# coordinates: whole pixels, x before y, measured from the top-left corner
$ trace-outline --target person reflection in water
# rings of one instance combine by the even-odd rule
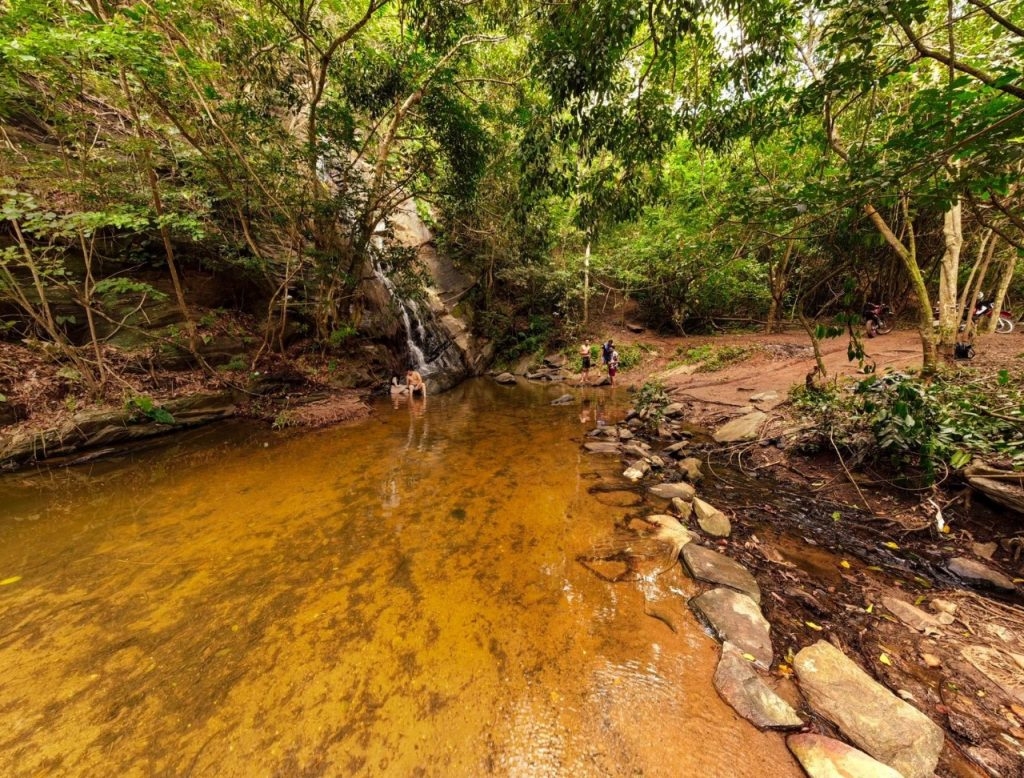
[[[582,404],[581,408],[580,417],[580,422],[585,424],[591,419],[591,414],[590,399],[585,399]]]

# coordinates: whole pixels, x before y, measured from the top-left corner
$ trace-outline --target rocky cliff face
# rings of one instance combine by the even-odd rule
[[[466,378],[481,373],[486,367],[493,353],[492,344],[473,336],[468,323],[453,313],[453,309],[475,282],[456,268],[449,258],[438,252],[431,231],[418,214],[415,203],[411,200],[400,207],[390,221],[387,237],[381,234],[380,243],[388,241],[414,251],[417,268],[428,281],[422,298],[415,300],[401,296],[388,276],[387,268],[376,263],[372,280],[366,283],[377,288],[364,290],[368,298],[388,307],[400,325],[392,341],[404,352],[396,355],[399,361],[420,372],[434,391],[450,388]]]

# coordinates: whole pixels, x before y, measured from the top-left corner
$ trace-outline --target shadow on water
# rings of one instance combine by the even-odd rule
[[[425,401],[380,402],[369,420],[320,431],[280,433],[240,424],[199,431],[113,461],[0,477],[0,705],[6,725],[0,733],[0,775],[151,775],[765,775],[800,775],[779,737],[758,732],[720,702],[710,683],[718,650],[681,604],[688,584],[678,575],[611,585],[588,573],[575,559],[637,505],[587,490],[596,479],[618,477],[617,460],[580,453],[585,405],[550,406],[560,387],[503,387],[476,380]],[[595,391],[585,396],[612,424],[629,398]]]

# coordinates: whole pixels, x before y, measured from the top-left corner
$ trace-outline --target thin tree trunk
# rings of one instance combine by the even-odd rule
[[[589,293],[590,271],[591,241],[588,239],[585,250],[584,257],[584,277],[583,300],[583,324],[586,325],[589,319]]]
[[[938,295],[939,323],[937,347],[950,346],[956,341],[957,324],[956,315],[957,289],[961,251],[963,245],[961,204],[958,198],[951,207],[945,212],[943,230],[945,249],[940,261],[940,279]]]
[[[909,205],[903,197],[903,208],[908,234],[909,247],[904,245],[873,206],[868,204],[863,207],[865,212],[885,239],[896,252],[902,261],[911,283],[911,287],[918,299],[918,328],[922,345],[922,375],[929,376],[936,372],[938,364],[937,352],[933,328],[930,301],[925,282],[916,258],[916,245],[912,226],[909,222]]]
[[[1016,255],[1011,251],[1006,254],[1005,259],[1001,268],[999,278],[997,289],[993,299],[993,314],[989,323],[986,331],[990,333],[994,332],[997,326],[1000,312],[1002,310],[1007,293],[1014,276],[1016,268]]]

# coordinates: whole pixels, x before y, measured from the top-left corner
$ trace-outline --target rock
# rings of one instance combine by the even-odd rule
[[[625,326],[631,332],[637,334],[645,332],[645,327],[641,325],[627,322]]]
[[[555,368],[563,368],[567,363],[567,359],[565,355],[560,353],[554,353],[545,357],[543,361],[546,367]]]
[[[637,460],[630,465],[622,474],[626,478],[635,482],[640,480],[650,472],[651,468],[649,463],[644,460]]]
[[[633,440],[635,436],[631,430],[627,428],[619,428],[618,432],[618,436],[620,440]]]
[[[688,441],[684,440],[673,444],[667,447],[663,452],[667,455],[675,457],[684,452],[689,445]]]
[[[639,441],[634,441],[622,446],[622,452],[627,455],[633,456],[639,458],[647,458],[649,454],[649,446]]]
[[[929,603],[931,608],[938,613],[945,613],[951,615],[955,615],[958,607],[956,603],[938,598],[934,598]]]
[[[720,696],[741,716],[759,728],[786,729],[802,727],[803,723],[791,706],[775,693],[758,675],[754,667],[732,643],[724,642],[722,653],[714,675],[714,684]]]
[[[652,467],[658,469],[664,468],[666,463],[660,457],[656,455],[651,455],[648,460]]]
[[[922,660],[926,666],[933,669],[941,666],[942,662],[941,658],[933,654],[926,652],[920,654]]]
[[[743,652],[751,654],[756,664],[765,669],[769,668],[774,657],[770,637],[770,625],[763,617],[757,604],[749,596],[727,588],[715,588],[689,601],[691,607],[704,618],[720,641],[730,641]]]
[[[516,376],[509,372],[504,372],[497,375],[494,379],[497,383],[505,385],[513,385],[517,383]]]
[[[683,415],[686,409],[685,405],[681,403],[671,403],[662,408],[662,415],[667,418],[676,418]]]
[[[553,406],[568,405],[574,403],[575,399],[572,394],[564,394],[549,403]]]
[[[939,633],[940,622],[935,617],[909,603],[903,601],[893,597],[884,596],[881,603],[902,622],[913,629],[926,635]]]
[[[957,557],[949,560],[946,564],[948,570],[960,578],[971,583],[986,585],[1006,591],[1015,591],[1015,586],[1011,579],[998,571],[992,569],[977,561],[962,557]]]
[[[609,441],[589,441],[583,444],[585,450],[591,453],[617,454],[621,451],[619,444]]]
[[[688,482],[696,484],[703,478],[703,474],[700,460],[694,457],[687,457],[678,462],[678,467]]]
[[[691,544],[682,549],[683,562],[690,574],[696,579],[717,585],[727,586],[746,594],[756,603],[760,604],[761,594],[757,582],[747,569],[732,559],[711,549]]]
[[[773,402],[779,398],[778,392],[771,390],[761,392],[753,395],[748,399],[753,403],[764,402]]]
[[[810,778],[903,778],[899,772],[873,758],[867,754],[840,741],[819,734],[806,733],[788,736],[786,743]]]
[[[769,416],[762,411],[753,411],[731,421],[719,428],[713,435],[715,441],[719,443],[735,442],[754,439],[758,436],[760,429]]]
[[[716,537],[728,537],[731,533],[731,523],[726,515],[708,503],[695,497],[693,501],[698,523],[702,530],[709,535]]]
[[[650,488],[650,492],[656,496],[667,499],[679,498],[686,501],[693,501],[695,494],[695,490],[693,486],[686,483],[681,482],[677,483],[663,483],[655,485]]]
[[[803,693],[814,711],[834,723],[846,738],[875,758],[898,771],[906,778],[929,778],[934,772],[944,740],[943,730],[922,713],[877,682],[832,644],[823,640],[798,652],[793,664]]]
[[[976,543],[971,544],[972,551],[978,556],[991,561],[995,553],[998,549],[998,544],[994,542],[984,543]]]
[[[678,514],[681,519],[688,519],[692,514],[692,503],[677,497],[672,498],[670,507]]]

